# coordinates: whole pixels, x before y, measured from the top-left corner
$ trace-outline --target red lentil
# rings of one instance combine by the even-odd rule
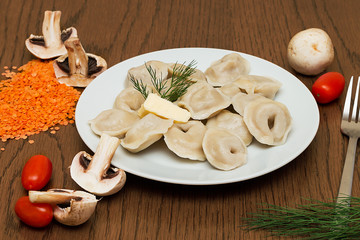
[[[45,131],[56,125],[67,125],[74,122],[75,111],[76,103],[81,93],[74,88],[59,83],[56,79],[53,68],[53,61],[43,61],[35,59],[17,69],[20,72],[10,72],[6,70],[4,75],[11,78],[6,80],[0,81],[0,139],[4,142],[9,139],[25,139],[29,136]],[[28,142],[33,143],[33,139]]]

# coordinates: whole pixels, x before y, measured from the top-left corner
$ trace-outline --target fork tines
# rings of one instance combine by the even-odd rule
[[[349,83],[344,106],[343,115],[343,120],[345,120],[349,121],[349,116],[350,118],[351,117],[351,121],[357,121],[358,115],[358,105],[359,93],[360,77],[359,77],[356,88],[354,101],[353,104],[352,108],[352,112],[351,116],[348,114],[350,114],[351,103],[353,87],[353,81],[354,77],[352,76]]]

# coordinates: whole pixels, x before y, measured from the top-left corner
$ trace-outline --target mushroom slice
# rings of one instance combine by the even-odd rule
[[[48,203],[52,205],[54,210],[53,214],[55,219],[59,222],[65,225],[72,226],[76,226],[81,224],[87,221],[92,215],[95,210],[98,201],[94,195],[83,191],[77,191],[65,189],[51,189],[47,191],[29,191],[29,198],[30,202],[37,203]]]
[[[238,136],[231,132],[227,130],[220,128],[208,128],[205,134],[202,145],[206,157],[209,162],[212,166],[221,170],[231,170],[243,165],[247,162],[247,149],[244,143]]]
[[[125,134],[131,127],[134,123],[140,119],[136,112],[130,112],[120,109],[109,109],[101,112],[93,119],[89,121],[90,127],[92,131],[96,134],[101,136],[104,133],[114,137],[123,138]]]
[[[173,120],[169,119],[164,119],[157,116],[151,113],[149,113],[135,123],[128,131],[125,136],[125,137],[121,143],[122,146],[129,151],[135,153],[141,151],[145,149],[160,139],[168,130],[173,124]]]
[[[80,40],[76,37],[72,37],[65,41],[65,46],[67,50],[67,54],[65,54],[56,59],[53,64],[56,77],[60,83],[63,83],[69,86],[80,87],[85,87],[96,77],[101,73],[107,69],[107,65],[106,61],[102,58],[93,54],[86,53],[81,44]]]
[[[106,134],[102,134],[94,156],[92,157],[84,151],[82,151],[75,155],[70,168],[70,174],[72,179],[82,188],[96,195],[105,196],[113,194],[119,191],[124,186],[126,179],[126,174],[122,169],[116,168],[110,168],[112,158],[116,150],[120,143],[120,139],[110,136]]]
[[[35,56],[41,59],[48,59],[60,56],[67,53],[64,43],[68,38],[77,36],[77,30],[73,27],[68,28],[65,30],[61,31],[60,25],[61,11],[45,11],[42,29],[43,36],[38,36],[31,34],[29,38],[25,42],[27,49]]]
[[[164,135],[164,140],[168,148],[180,157],[189,159],[194,160],[205,161],[206,158],[202,149],[202,143],[204,135],[206,131],[205,125],[200,121],[192,120],[186,123],[182,123],[174,124]]]
[[[197,82],[188,88],[187,92],[179,99],[178,105],[186,109],[190,112],[193,119],[200,120],[206,119],[215,115],[222,110],[228,107],[231,103],[230,99],[221,92],[220,90],[213,87],[209,84],[205,82]]]
[[[205,71],[205,74],[209,83],[213,86],[222,86],[233,81],[242,75],[247,75],[250,71],[250,63],[238,53],[232,53],[225,56],[219,60],[212,63],[210,67]]]
[[[246,146],[248,146],[252,141],[253,137],[249,131],[243,119],[243,117],[238,114],[230,112],[231,111],[226,110],[222,110],[221,112],[214,117],[210,118],[207,122],[205,127],[210,128],[216,127],[226,129],[230,131],[235,134],[242,139]]]
[[[251,134],[261,143],[269,145],[280,145],[285,143],[287,136],[291,129],[292,119],[290,114],[287,108],[284,104],[268,99],[264,98],[260,98],[247,104],[244,110],[244,120]]]

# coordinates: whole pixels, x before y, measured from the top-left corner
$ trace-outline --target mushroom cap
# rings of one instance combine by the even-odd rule
[[[29,191],[29,200],[34,203],[48,203],[54,205],[54,210],[53,214],[55,219],[59,222],[65,225],[72,226],[80,225],[88,220],[91,216],[95,210],[98,201],[95,195],[82,191],[78,191],[66,189],[51,189],[47,191]],[[70,206],[62,207],[57,204],[69,205]]]
[[[116,168],[111,168],[111,173],[106,175],[99,178],[98,173],[91,170],[87,170],[86,166],[91,157],[83,150],[74,156],[70,169],[70,173],[71,177],[79,186],[88,191],[96,195],[101,196],[106,196],[111,195],[121,190],[124,185],[126,181],[126,173],[122,169]]]
[[[49,59],[53,58],[58,57],[67,53],[67,51],[64,44],[63,44],[56,46],[45,46],[44,44],[44,40],[43,36],[38,36],[31,34],[30,37],[25,40],[25,44],[28,50],[35,56],[41,59]],[[62,42],[66,41],[68,38],[77,36],[77,31],[74,27],[70,27],[61,32],[61,38]]]
[[[326,69],[332,62],[334,58],[334,48],[331,40],[328,34],[324,30],[316,28],[311,28],[302,31],[294,35],[290,41],[288,47],[287,55],[290,66],[296,71],[305,75],[316,75],[320,73]]]
[[[95,210],[98,201],[94,195],[86,192],[80,191],[75,191],[77,198],[71,199],[69,207],[63,208],[58,205],[55,206],[53,211],[54,217],[57,221],[65,225],[72,226],[76,226],[82,224],[88,220],[92,215]]]
[[[88,57],[88,63],[89,75],[85,76],[80,74],[76,74],[70,75],[69,71],[68,56],[67,51],[65,54],[57,58],[53,63],[55,75],[59,82],[65,84],[69,86],[78,87],[85,87],[89,85],[95,78],[107,69],[107,64],[105,59],[99,56],[90,53],[86,53]]]

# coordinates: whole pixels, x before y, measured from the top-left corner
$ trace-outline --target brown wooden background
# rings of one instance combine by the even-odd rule
[[[326,201],[336,197],[348,140],[340,132],[340,119],[344,96],[330,104],[320,106],[320,126],[314,141],[299,157],[279,170],[258,178],[238,183],[214,186],[183,186],[152,181],[128,174],[128,179],[123,190],[113,196],[104,198],[98,205],[95,213],[89,221],[79,227],[67,227],[55,222],[43,229],[34,229],[20,223],[13,210],[17,199],[26,194],[21,185],[21,172],[23,164],[34,154],[44,154],[53,161],[54,173],[47,188],[79,188],[70,178],[68,168],[74,155],[81,150],[89,151],[79,136],[74,125],[62,127],[55,135],[45,132],[34,136],[35,144],[29,144],[27,140],[13,140],[0,144],[5,150],[0,153],[0,239],[216,239],[256,239],[265,238],[266,232],[247,232],[240,228],[241,218],[257,209],[259,203],[265,202],[284,206],[304,203],[304,198],[312,198]],[[162,49],[185,47],[208,47],[228,49],[251,54],[273,62],[291,72],[310,88],[317,77],[308,77],[295,73],[290,67],[286,58],[287,45],[291,37],[297,32],[310,27],[318,27],[328,32],[335,47],[335,61],[326,71],[337,71],[343,73],[347,82],[352,75],[360,75],[360,27],[359,20],[360,0],[293,0],[289,1],[273,0],[187,0],[183,1],[155,0],[138,1],[134,0],[41,1],[1,0],[0,15],[0,66],[21,66],[34,58],[25,48],[24,41],[31,33],[40,35],[44,10],[62,10],[61,27],[75,26],[86,52],[95,53],[105,58],[110,66],[137,55]],[[356,171],[354,175],[353,195],[360,196],[359,163],[356,163]]]

